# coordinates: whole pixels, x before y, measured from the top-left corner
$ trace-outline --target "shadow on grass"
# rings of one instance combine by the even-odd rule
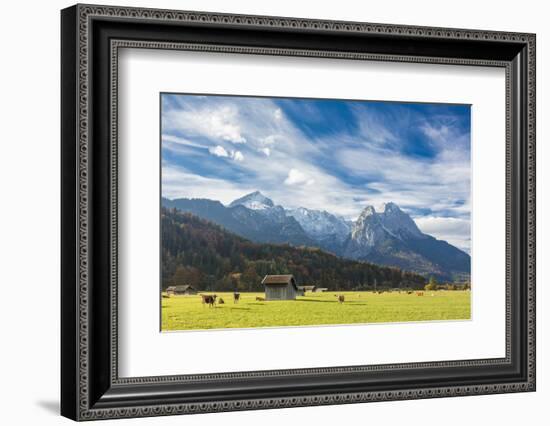
[[[250,308],[242,307],[229,307],[229,310],[243,310],[247,311],[251,310]]]

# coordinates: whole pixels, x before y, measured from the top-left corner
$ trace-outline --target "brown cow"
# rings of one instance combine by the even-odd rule
[[[256,299],[256,301],[262,302],[265,301],[265,298],[257,296]]]
[[[201,294],[203,306],[204,304],[208,304],[210,308],[211,307],[214,307],[215,302],[217,297],[217,295],[205,295]]]
[[[415,293],[417,294],[415,295],[420,296],[424,296],[424,292],[419,292],[421,291]]]
[[[240,299],[240,293],[236,292],[235,293],[234,291],[233,296],[234,303],[238,303]]]
[[[340,304],[344,303],[345,299],[344,295],[339,295],[338,297],[338,301]]]

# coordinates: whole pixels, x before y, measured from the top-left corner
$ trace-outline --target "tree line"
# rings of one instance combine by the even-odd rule
[[[422,289],[426,283],[425,278],[420,275],[395,268],[380,266],[368,263],[343,259],[316,248],[304,247],[295,247],[285,244],[264,244],[254,243],[229,232],[217,225],[199,218],[191,214],[172,209],[162,208],[161,221],[162,254],[161,258],[162,284],[163,289],[172,285],[191,285],[198,290],[207,291],[263,291],[261,281],[266,274],[293,274],[299,285],[314,285],[332,290],[365,290],[389,288],[401,288]]]
[[[460,283],[441,283],[443,284],[438,283],[436,279],[432,276],[429,280],[428,284],[426,284],[424,288],[426,291],[449,290],[449,291],[462,290],[471,290],[471,282],[467,281]]]

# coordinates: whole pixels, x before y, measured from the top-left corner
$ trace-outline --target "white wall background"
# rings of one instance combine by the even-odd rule
[[[46,425],[69,424],[68,420],[58,416],[59,392],[59,203],[59,10],[73,3],[65,1],[55,0],[46,2],[30,1],[2,4],[0,88],[0,200],[0,382],[1,420],[5,425],[34,424]],[[112,1],[104,0],[102,4],[122,4],[135,6],[392,23],[533,32],[537,33],[538,99],[538,233],[538,391],[534,393],[292,409],[193,416],[109,421],[101,424],[176,424],[201,425],[238,424],[242,426],[259,424],[297,424],[334,425],[342,422],[351,423],[463,426],[489,420],[492,424],[509,425],[525,423],[544,424],[550,399],[550,316],[547,308],[550,303],[550,292],[546,287],[550,274],[550,227],[546,219],[550,213],[550,168],[544,166],[550,159],[550,149],[545,142],[549,136],[550,127],[545,119],[550,113],[548,82],[550,71],[550,34],[544,2],[535,0],[513,1],[506,0],[445,2],[434,0],[401,0],[381,2],[290,0],[267,1],[237,0],[153,0]]]

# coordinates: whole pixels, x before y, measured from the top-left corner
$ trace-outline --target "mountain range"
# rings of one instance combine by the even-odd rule
[[[285,244],[256,243],[232,233],[220,226],[189,213],[171,209],[161,208],[162,251],[161,264],[162,287],[188,284],[200,290],[215,291],[263,291],[262,279],[267,275],[292,274],[300,285],[314,285],[336,291],[343,291],[391,288],[422,289],[426,283],[426,278],[418,274],[401,270],[343,258],[314,247],[297,247]]]
[[[206,199],[162,199],[162,206],[194,214],[201,218],[215,223],[238,235],[254,242],[263,243],[288,244],[295,246],[317,247],[340,257],[394,267],[447,281],[469,280],[470,270],[470,256],[445,241],[437,239],[420,231],[413,219],[394,203],[386,203],[382,212],[378,212],[371,206],[366,206],[356,221],[349,221],[342,217],[328,212],[301,207],[293,209],[285,209],[258,191],[256,191],[235,200],[226,206],[218,201]]]

